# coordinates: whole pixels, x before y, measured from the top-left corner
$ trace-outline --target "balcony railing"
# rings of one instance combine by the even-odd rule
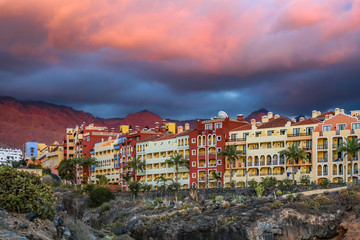
[[[343,162],[343,159],[342,158],[338,158],[334,160],[332,161],[334,162]]]
[[[289,134],[286,136],[291,137],[306,136],[310,136],[313,134],[309,133],[296,133],[292,134]]]
[[[328,159],[326,158],[319,158],[318,161],[319,163],[323,163],[328,162]]]
[[[334,144],[333,143],[332,148],[335,150],[343,145],[341,144]]]
[[[312,149],[312,147],[311,146],[308,146],[303,148],[305,151],[311,151]]]
[[[326,145],[321,145],[317,146],[317,149],[320,150],[324,149],[328,149],[328,146]]]
[[[232,138],[228,141],[231,142],[235,142],[242,141],[246,141],[246,138]]]

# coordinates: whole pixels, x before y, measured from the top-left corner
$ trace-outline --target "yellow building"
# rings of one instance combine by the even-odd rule
[[[269,112],[268,115],[262,116],[262,122],[257,123],[254,119],[250,124],[231,130],[227,145],[236,145],[238,150],[242,150],[244,154],[232,165],[233,173],[232,180],[236,181],[238,187],[244,186],[250,180],[261,182],[262,178],[267,177],[275,177],[279,180],[283,180],[288,177],[291,178],[292,170],[292,165],[285,157],[280,155],[279,152],[286,149],[292,144],[296,144],[303,148],[308,154],[309,160],[300,159],[295,164],[295,180],[300,181],[301,177],[306,175],[310,176],[313,168],[312,163],[312,131],[321,121],[311,118],[307,119],[301,118],[299,122]],[[230,167],[227,161],[224,179],[225,186],[230,186]]]
[[[58,174],[57,168],[60,163],[63,159],[64,156],[63,147],[62,145],[59,145],[59,143],[55,141],[52,145],[49,145],[42,149],[38,158],[40,161],[43,168],[47,168],[52,170],[50,171],[55,174]]]
[[[343,110],[337,108],[333,114],[326,114],[324,121],[317,126],[314,130],[313,137],[313,153],[314,155],[313,160],[315,163],[314,170],[311,177],[318,183],[326,179],[332,182],[347,182],[351,181],[351,172],[353,175],[354,181],[358,181],[359,177],[359,153],[357,153],[353,156],[353,162],[351,166],[349,156],[350,155],[343,152],[337,152],[336,149],[348,140],[354,138],[359,139],[360,133],[360,125],[359,116],[360,111],[352,111],[350,115],[346,115]]]
[[[93,151],[91,151],[91,157],[97,158],[98,166],[91,169],[91,173],[90,182],[95,183],[99,180],[95,177],[98,175],[104,175],[109,181],[109,183],[119,183],[120,175],[119,166],[114,160],[119,153],[118,142],[118,137],[113,140],[111,136],[107,140],[95,144]]]
[[[164,162],[176,153],[183,155],[185,159],[189,159],[189,133],[187,131],[176,134],[169,134],[161,136],[153,136],[143,140],[140,140],[136,145],[136,154],[146,163],[146,170],[143,172],[138,172],[137,175],[141,177],[140,181],[152,185],[156,189],[162,183],[158,183],[159,176],[169,180],[166,184],[171,184],[170,180],[175,181],[175,168],[169,166]],[[189,169],[185,167],[179,167],[178,182],[181,186],[181,188],[186,189],[189,187]],[[168,131],[172,131],[171,127]]]

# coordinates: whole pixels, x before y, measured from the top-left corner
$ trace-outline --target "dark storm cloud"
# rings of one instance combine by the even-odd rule
[[[233,115],[240,113],[248,114],[253,110],[264,107],[275,112],[292,115],[309,114],[312,109],[325,110],[332,107],[357,108],[360,103],[357,92],[359,88],[360,30],[360,1],[339,0],[318,1],[302,0],[265,2],[257,1],[229,1],[222,3],[215,1],[186,1],[173,3],[160,1],[102,1],[96,2],[89,0],[78,2],[68,0],[43,2],[28,0],[24,1],[5,1],[0,4],[0,95],[8,95],[23,99],[43,100],[73,106],[103,117],[119,117],[138,110],[149,109],[165,117],[180,118],[212,117],[219,110],[224,110]]]

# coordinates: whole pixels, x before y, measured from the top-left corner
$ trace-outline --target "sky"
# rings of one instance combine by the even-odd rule
[[[265,108],[275,113],[294,116],[302,114],[310,115],[313,109],[324,111],[337,107],[349,110],[360,109],[360,0],[190,0],[77,0],[0,0],[0,95],[13,97],[23,100],[39,100],[68,105],[101,117],[123,117],[127,114],[146,109],[167,118],[179,119],[208,118],[216,115],[219,110],[224,110],[231,116],[242,113],[247,114],[260,108]]]

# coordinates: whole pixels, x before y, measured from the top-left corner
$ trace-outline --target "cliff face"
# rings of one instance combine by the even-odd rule
[[[43,102],[25,101],[19,101],[10,97],[0,97],[0,147],[7,147],[23,149],[26,142],[31,141],[43,142],[49,144],[55,141],[61,142],[66,130],[64,129],[80,125],[84,122],[88,124],[93,123],[109,127],[118,130],[120,125],[125,124],[129,124],[134,128],[135,126],[144,127],[153,127],[155,122],[160,122],[163,117],[145,110],[137,113],[129,114],[124,118],[114,118],[110,119],[96,118],[91,114],[81,111],[77,111],[70,107]],[[197,123],[194,119],[188,122],[193,126]],[[181,121],[177,122],[183,125],[186,123]]]

